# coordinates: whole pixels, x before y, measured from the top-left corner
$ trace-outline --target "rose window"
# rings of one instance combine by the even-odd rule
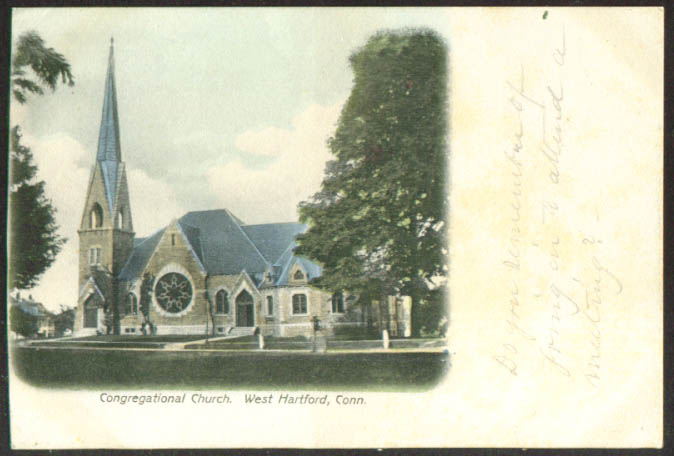
[[[192,297],[192,288],[187,278],[181,274],[177,273],[168,273],[159,279],[155,288],[155,297],[160,306],[166,311],[172,313],[178,313],[184,310],[190,304]]]

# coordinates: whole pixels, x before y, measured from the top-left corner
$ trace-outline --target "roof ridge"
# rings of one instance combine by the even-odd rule
[[[266,265],[271,266],[271,262],[267,260],[258,248],[239,223],[236,223],[236,225],[245,238],[253,247],[257,253]],[[223,210],[231,217],[236,218],[226,209]]]

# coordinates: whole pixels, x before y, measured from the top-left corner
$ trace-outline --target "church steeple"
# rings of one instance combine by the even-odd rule
[[[121,161],[121,152],[119,126],[114,69],[114,50],[113,46],[114,42],[111,37],[109,53],[108,69],[105,84],[104,98],[98,145],[97,154],[97,161],[100,162],[103,173],[107,201],[111,212],[114,206],[117,190],[117,175],[119,164]]]

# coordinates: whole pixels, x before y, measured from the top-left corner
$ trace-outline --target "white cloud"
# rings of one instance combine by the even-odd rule
[[[185,211],[176,200],[175,190],[167,183],[149,176],[145,171],[138,169],[127,169],[127,176],[129,188],[133,224],[136,237],[145,237],[165,226],[174,218],[182,216]]]
[[[334,132],[343,101],[331,106],[312,105],[296,116],[293,120],[291,129],[265,128],[257,130],[249,130],[237,137],[236,146],[244,152],[277,157],[270,165],[262,169],[253,169],[246,167],[241,161],[232,161],[209,169],[206,176],[210,191],[216,195],[223,206],[248,223],[257,223],[291,221],[297,220],[297,205],[319,190],[326,161],[331,158],[326,142]]]
[[[292,142],[292,131],[273,127],[270,127],[259,130],[249,130],[238,136],[235,141],[235,145],[239,150],[256,155],[275,157],[282,155],[284,151],[282,147]]]
[[[51,310],[58,310],[60,304],[71,306],[76,304],[78,288],[78,246],[77,231],[81,218],[86,188],[88,184],[89,170],[77,166],[87,153],[81,144],[67,135],[61,134],[47,137],[37,138],[26,135],[22,137],[22,143],[31,148],[38,168],[38,178],[46,181],[45,193],[57,210],[55,218],[58,225],[60,235],[68,239],[52,265],[41,278],[38,286],[27,292]]]

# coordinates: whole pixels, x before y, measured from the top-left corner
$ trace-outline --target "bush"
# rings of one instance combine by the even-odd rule
[[[381,339],[381,333],[376,328],[355,326],[337,326],[334,330],[334,339],[349,340],[364,340]]]

